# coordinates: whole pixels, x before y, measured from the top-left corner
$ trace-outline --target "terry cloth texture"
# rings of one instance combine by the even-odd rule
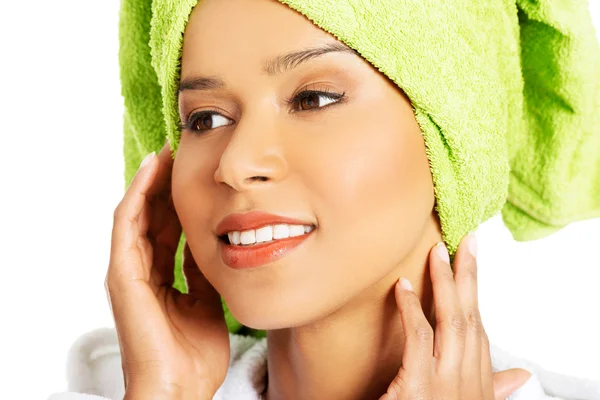
[[[452,259],[462,237],[498,212],[516,240],[532,240],[546,236],[575,221],[600,216],[600,51],[586,0],[482,0],[466,2],[455,0],[279,0],[355,50],[402,89],[410,99],[424,138],[435,190],[436,210],[440,218],[443,238],[447,245]],[[161,149],[167,136],[175,154],[179,142],[179,117],[176,93],[179,82],[183,33],[190,14],[198,0],[122,0],[120,20],[120,56],[122,92],[125,101],[124,134],[125,178],[128,185],[145,154]],[[184,291],[180,249],[176,262],[176,285]],[[242,327],[226,312],[231,331],[235,332]]]
[[[67,362],[68,392],[54,394],[47,400],[100,400],[104,399],[121,400],[124,395],[124,388],[119,345],[115,329],[101,328],[84,334],[71,346]],[[516,357],[491,343],[490,350],[493,372],[516,368],[524,368],[533,374],[524,385],[510,395],[507,400],[554,400],[559,399],[600,400],[600,381],[578,378],[548,371],[527,360]],[[224,381],[215,394],[212,400],[257,400],[267,386],[267,339],[234,334],[230,334],[230,364]],[[93,394],[91,399],[84,393]]]

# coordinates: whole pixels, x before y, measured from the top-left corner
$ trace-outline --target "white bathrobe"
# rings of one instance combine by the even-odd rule
[[[79,338],[72,346],[68,353],[67,366],[68,391],[51,395],[48,400],[100,400],[104,399],[119,400],[124,397],[124,385],[121,367],[120,351],[115,329],[104,328],[92,331]],[[582,400],[600,400],[600,381],[587,380],[549,372],[530,362],[513,356],[492,344],[490,348],[493,372],[514,368],[523,368],[533,373],[528,381],[507,399],[511,400],[573,399]],[[225,380],[212,400],[258,400],[265,386],[267,370],[266,356],[267,345],[266,338],[259,339],[230,333],[231,354],[229,368]]]

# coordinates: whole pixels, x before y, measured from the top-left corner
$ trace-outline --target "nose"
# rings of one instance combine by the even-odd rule
[[[283,153],[283,140],[273,118],[270,123],[266,117],[252,117],[248,116],[239,121],[222,155],[217,169],[214,175],[214,179],[219,184],[223,183],[238,191],[246,191],[252,188],[282,180],[288,172],[288,166]]]

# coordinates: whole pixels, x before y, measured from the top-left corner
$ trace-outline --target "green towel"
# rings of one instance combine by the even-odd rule
[[[453,258],[461,238],[484,221],[501,212],[505,223],[516,240],[530,240],[544,237],[575,221],[600,216],[600,50],[585,0],[482,0],[465,2],[456,0],[278,0],[300,13],[354,49],[397,84],[409,96],[424,137],[435,189],[436,209],[440,218],[443,238]],[[196,0],[122,0],[120,20],[120,56],[122,92],[125,101],[124,134],[125,178],[128,185],[145,154],[161,149],[166,135],[176,153],[180,133],[176,91],[178,85],[183,31]],[[229,314],[224,303],[231,332],[242,328]],[[180,253],[177,262],[177,285],[182,289]]]
[[[511,170],[508,198],[502,212],[504,222],[516,240],[523,241],[538,239],[550,235],[572,222],[600,216],[600,53],[586,0],[548,0],[543,1],[521,1],[519,12],[522,73],[524,77],[523,104],[523,118],[521,128],[507,131]]]

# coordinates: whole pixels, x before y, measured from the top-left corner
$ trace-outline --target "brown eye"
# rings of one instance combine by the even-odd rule
[[[201,116],[195,120],[192,126],[195,130],[199,130],[200,131],[205,130],[212,129],[213,123],[213,117],[212,115],[204,114],[205,115]]]
[[[179,126],[180,130],[187,129],[195,133],[201,133],[224,126],[231,125],[233,121],[214,111],[201,111],[191,115],[188,122]]]
[[[289,103],[293,104],[295,111],[310,111],[325,107],[330,104],[339,102],[344,97],[344,93],[341,94],[319,91],[306,90],[295,96]]]
[[[312,93],[307,96],[301,99],[300,104],[300,108],[303,110],[307,110],[311,109],[318,108],[320,104],[319,99],[320,96],[316,93]]]

